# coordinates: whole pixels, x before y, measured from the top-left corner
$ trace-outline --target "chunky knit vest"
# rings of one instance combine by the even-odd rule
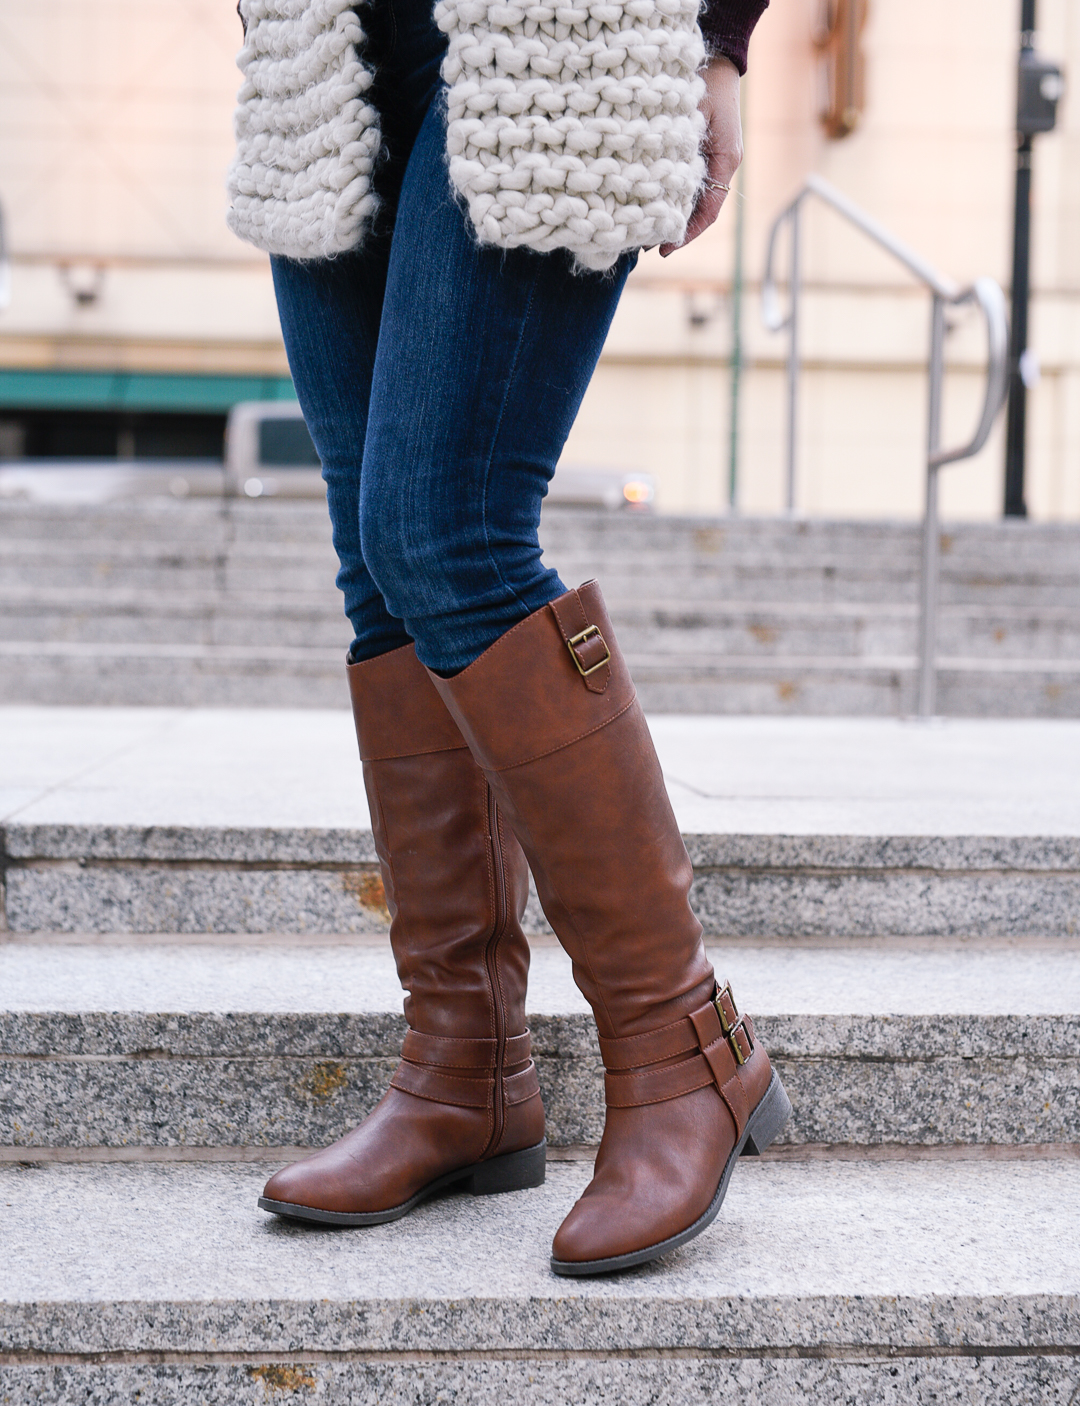
[[[447,87],[449,180],[462,199],[479,242],[505,248],[567,249],[585,269],[607,270],[625,250],[682,239],[705,169],[700,153],[703,43],[697,21],[699,0],[438,0],[434,18],[450,40],[442,71]],[[379,117],[365,97],[374,76],[363,60],[364,35],[353,0],[240,0],[247,36],[237,62],[244,76],[236,117],[237,153],[228,176],[230,226],[237,235],[268,252],[299,259],[328,257],[360,246],[378,204],[371,178],[380,147]]]

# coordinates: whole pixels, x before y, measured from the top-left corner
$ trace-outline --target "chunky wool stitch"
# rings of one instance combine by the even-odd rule
[[[434,17],[450,40],[442,72],[448,84],[448,149],[451,182],[464,198],[480,241],[506,247],[526,246],[536,250],[569,249],[577,262],[595,271],[610,268],[625,249],[681,240],[705,171],[699,150],[705,122],[697,107],[705,88],[698,73],[706,54],[697,21],[697,0],[439,0]]]
[[[226,181],[231,204],[227,222],[237,235],[265,251],[300,259],[330,256],[358,246],[378,204],[370,180],[381,142],[378,114],[364,98],[374,76],[359,57],[365,37],[351,0],[240,0],[246,41],[237,61],[245,80],[239,92],[235,126],[238,149]]]
[[[547,251],[566,248],[583,268],[605,270],[627,249],[682,239],[705,169],[700,155],[703,42],[697,22],[697,0],[442,0],[434,16],[450,40],[442,71],[447,84],[449,174],[482,243]],[[373,75],[360,59],[364,35],[350,0],[241,0],[247,40],[237,62],[245,75],[236,120],[238,151],[229,175],[230,226],[239,236],[269,252],[300,259],[323,257],[358,247],[377,205],[370,178],[381,140],[377,113],[364,97]]]

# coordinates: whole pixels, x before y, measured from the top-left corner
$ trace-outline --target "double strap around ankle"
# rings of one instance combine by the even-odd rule
[[[409,1029],[403,1045],[402,1059],[391,1081],[391,1086],[431,1101],[463,1107],[484,1107],[492,1102],[499,1048],[497,1040],[433,1036]],[[528,1031],[504,1040],[503,1068],[526,1063],[526,1068],[502,1079],[504,1103],[508,1106],[523,1102],[540,1091],[536,1071],[531,1059],[531,1036]]]
[[[674,1099],[713,1083],[730,1109],[740,1137],[751,1109],[738,1071],[754,1051],[753,1024],[737,1010],[729,985],[724,985],[707,1005],[668,1025],[640,1035],[608,1039],[600,1036],[600,1047],[605,1066],[605,1089],[607,1106],[619,1108],[642,1106]],[[663,1065],[665,1059],[678,1062]]]

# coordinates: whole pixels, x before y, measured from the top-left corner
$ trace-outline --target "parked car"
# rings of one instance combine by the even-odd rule
[[[247,402],[236,405],[230,414],[226,434],[226,485],[229,493],[250,498],[277,497],[322,497],[325,490],[320,474],[318,457],[297,404],[285,402]],[[622,470],[586,467],[561,464],[548,490],[547,504],[612,509],[651,510],[656,495],[653,476]]]
[[[319,459],[297,402],[251,401],[238,403],[231,410],[227,422],[225,442],[225,483],[227,494],[251,498],[317,498],[325,495]]]
[[[213,460],[16,460],[0,463],[0,498],[20,498],[37,502],[94,503],[133,498],[237,497],[251,499],[319,499],[325,495],[319,459],[296,401],[249,401],[233,406],[226,425],[224,466]],[[547,505],[618,510],[651,511],[656,487],[651,475],[620,470],[561,464],[548,490]]]

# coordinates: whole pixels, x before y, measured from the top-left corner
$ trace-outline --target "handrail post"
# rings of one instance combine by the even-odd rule
[[[916,708],[919,716],[933,716],[937,705],[937,641],[940,587],[939,472],[944,466],[973,456],[984,446],[1002,402],[1007,368],[1008,322],[1002,290],[992,279],[982,277],[966,288],[945,277],[878,222],[817,175],[810,174],[792,202],[777,214],[770,228],[762,287],[762,317],[770,332],[790,331],[787,364],[787,513],[793,513],[795,507],[798,429],[800,257],[800,213],[803,200],[813,193],[905,266],[932,294],[926,469],[926,502],[923,522],[918,660],[919,672]],[[968,442],[943,450],[940,445],[946,322],[946,306],[977,302],[986,321],[988,354],[985,394],[978,426]],[[783,314],[776,286],[775,267],[784,222],[791,222],[790,299],[787,313]]]
[[[790,213],[791,230],[789,302],[789,342],[787,367],[786,509],[789,515],[794,513],[796,476],[798,391],[800,370],[799,329],[799,305],[801,289],[800,252],[800,215],[802,198],[793,203]]]
[[[945,300],[935,291],[932,298],[928,401],[926,502],[923,522],[919,640],[919,668],[917,714],[922,717],[932,717],[936,710],[936,666],[940,573],[939,503],[938,498],[940,464],[936,461],[940,443],[945,324]]]

